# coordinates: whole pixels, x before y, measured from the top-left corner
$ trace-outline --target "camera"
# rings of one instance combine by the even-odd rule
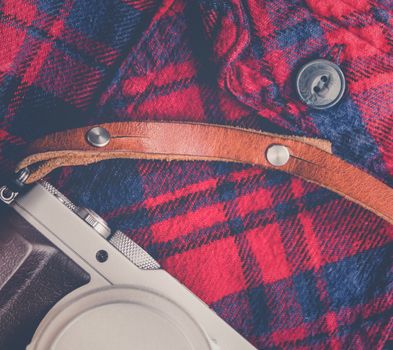
[[[0,199],[7,204],[1,219],[0,240],[0,350],[26,349],[31,350],[107,349],[176,350],[246,350],[255,348],[190,291],[161,268],[157,261],[121,231],[112,232],[106,222],[92,210],[76,206],[48,182],[39,181],[23,193],[4,185],[0,190]]]

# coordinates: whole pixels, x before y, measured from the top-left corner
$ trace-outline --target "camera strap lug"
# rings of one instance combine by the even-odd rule
[[[14,192],[10,190],[7,186],[2,186],[0,189],[0,200],[6,204],[8,205],[12,203],[14,201],[18,194],[18,192]]]
[[[8,185],[3,185],[0,189],[0,200],[6,204],[9,205],[13,202],[18,195],[25,187],[25,183],[30,174],[30,172],[28,168],[24,168],[19,171],[16,174],[14,178],[12,178]]]

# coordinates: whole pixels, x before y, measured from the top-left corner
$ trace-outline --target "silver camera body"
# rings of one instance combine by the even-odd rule
[[[77,207],[51,185],[42,181],[33,186],[29,191],[15,197],[6,195],[6,188],[0,189],[0,197],[41,234],[89,275],[90,279],[88,283],[72,291],[55,304],[41,321],[27,349],[32,350],[55,350],[84,349],[105,350],[109,349],[168,350],[250,350],[255,348],[216,314],[204,303],[184,286],[162,269],[158,263],[145,251],[123,233],[119,231],[113,233],[103,219],[90,210]]]

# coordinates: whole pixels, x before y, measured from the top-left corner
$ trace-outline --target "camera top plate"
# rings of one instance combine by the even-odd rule
[[[146,338],[146,346],[138,347],[138,343],[126,342],[124,346],[84,347],[86,349],[116,349],[173,350],[178,348],[169,343],[167,348],[162,346],[176,334],[180,335],[175,341],[182,345],[181,349],[210,350],[223,349],[227,350],[256,349],[251,344],[226,323],[188,289],[163,270],[153,258],[147,259],[148,253],[118,230],[107,239],[50,192],[41,184],[36,184],[29,191],[18,196],[11,205],[21,216],[87,273],[90,275],[90,282],[72,292],[59,301],[46,315],[40,324],[29,346],[29,350],[56,350],[84,348],[76,345],[56,348],[64,339],[78,345],[84,335],[90,335],[90,340],[94,342],[93,337],[108,337],[113,345],[115,338],[109,334],[103,334],[99,325],[103,324],[112,332],[122,329],[127,331],[122,336],[129,340],[128,334],[136,342]],[[148,348],[149,341],[148,337],[158,339],[161,344],[157,348],[154,343]],[[45,337],[47,343],[41,343],[41,337]],[[114,318],[113,325],[105,323]],[[117,293],[126,293],[129,297],[125,297]],[[80,327],[72,328],[79,323]],[[116,314],[120,320],[116,322]],[[44,344],[38,347],[34,344]],[[106,298],[100,299],[105,294]],[[88,307],[84,308],[85,302]]]

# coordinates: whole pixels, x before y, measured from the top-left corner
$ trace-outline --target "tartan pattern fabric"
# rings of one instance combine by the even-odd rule
[[[198,0],[0,0],[0,176],[4,179],[21,157],[28,142],[49,132],[102,122],[133,120],[180,120],[231,125],[279,133],[325,138],[332,142],[334,153],[393,186],[393,6],[392,0],[224,0],[220,1]],[[64,168],[53,173],[48,179],[79,205],[90,207],[106,218],[114,229],[121,229],[156,258],[164,268],[206,302],[223,318],[259,349],[388,349],[392,328],[392,247],[393,227],[369,212],[329,191],[278,171],[269,171],[255,167],[224,163],[112,160],[84,167]],[[294,86],[295,73],[303,64],[320,57],[332,60],[341,66],[349,87],[342,101],[329,110],[310,110],[299,101]]]

